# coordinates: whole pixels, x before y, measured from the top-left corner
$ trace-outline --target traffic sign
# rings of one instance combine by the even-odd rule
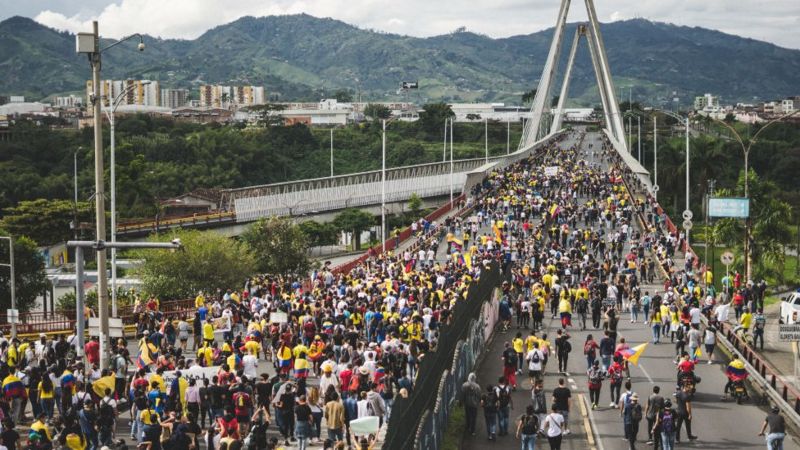
[[[654,193],[655,192],[658,192],[659,190],[660,189],[658,184],[655,184],[652,189]]]
[[[782,341],[800,341],[800,324],[779,324],[779,339]]]
[[[121,318],[109,318],[109,337],[123,337],[123,324]],[[89,318],[89,336],[100,336],[100,318]]]
[[[685,220],[689,221],[693,218],[693,214],[692,211],[687,209],[682,212],[682,218]]]
[[[720,259],[723,265],[729,266],[729,265],[733,264],[734,260],[734,254],[729,251],[725,251],[720,257]]]
[[[687,219],[688,220],[684,220],[682,224],[684,229],[687,230],[691,230],[693,226],[693,224],[691,220]]]
[[[708,203],[708,213],[709,217],[745,218],[749,217],[749,198],[709,198]]]
[[[17,309],[7,309],[7,320],[9,324],[19,324],[19,310]]]

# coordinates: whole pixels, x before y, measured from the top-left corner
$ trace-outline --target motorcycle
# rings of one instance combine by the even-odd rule
[[[678,388],[682,389],[687,386],[690,388],[690,393],[693,397],[696,391],[696,385],[701,381],[700,377],[696,376],[693,372],[687,372],[681,374],[678,381]]]
[[[738,380],[733,382],[732,390],[732,396],[736,399],[737,404],[741,404],[745,399],[749,399],[749,395],[746,388],[745,384],[745,380],[741,379],[743,380]]]

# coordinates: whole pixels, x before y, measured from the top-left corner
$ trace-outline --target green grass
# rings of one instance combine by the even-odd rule
[[[765,308],[773,304],[779,303],[782,299],[781,297],[770,295],[771,296],[766,296],[764,300],[764,306]]]
[[[460,406],[456,405],[451,414],[443,438],[441,450],[459,450],[465,431],[466,424],[464,408]]]

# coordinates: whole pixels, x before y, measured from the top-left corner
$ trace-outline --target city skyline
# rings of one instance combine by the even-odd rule
[[[88,30],[92,19],[99,19],[103,36],[115,37],[140,32],[165,38],[194,39],[209,29],[231,22],[243,16],[262,16],[306,13],[318,17],[330,17],[363,28],[419,37],[445,34],[464,26],[469,31],[496,37],[533,33],[552,26],[552,20],[557,14],[557,2],[538,0],[527,2],[509,0],[472,2],[468,11],[457,2],[438,2],[434,4],[413,0],[398,4],[381,4],[365,0],[345,4],[339,0],[314,0],[303,2],[292,0],[279,0],[265,5],[241,0],[178,0],[167,3],[151,0],[68,0],[62,1],[35,0],[8,5],[0,15],[0,20],[16,15],[26,16],[53,28],[75,32]],[[735,10],[724,0],[664,3],[653,0],[609,0],[597,5],[600,21],[607,22],[636,18],[688,26],[699,26],[772,43],[787,48],[800,48],[800,6],[789,0],[777,0],[766,3],[750,0],[739,1]],[[569,21],[585,20],[585,11],[575,7]],[[169,17],[169,20],[151,20],[155,16]]]

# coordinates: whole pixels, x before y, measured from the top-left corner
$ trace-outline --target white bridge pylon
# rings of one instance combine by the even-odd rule
[[[552,113],[552,122],[548,124],[544,119],[547,112],[550,112],[550,100],[561,51],[571,0],[562,0],[553,40],[539,82],[531,110],[532,118],[527,123],[519,147],[524,147],[536,141],[541,137],[560,130],[562,126],[564,106],[568,97],[570,79],[576,53],[581,37],[585,37],[588,44],[604,114],[605,127],[627,152],[621,113],[618,104],[593,0],[584,0],[589,21],[578,26],[573,39],[556,109]]]

